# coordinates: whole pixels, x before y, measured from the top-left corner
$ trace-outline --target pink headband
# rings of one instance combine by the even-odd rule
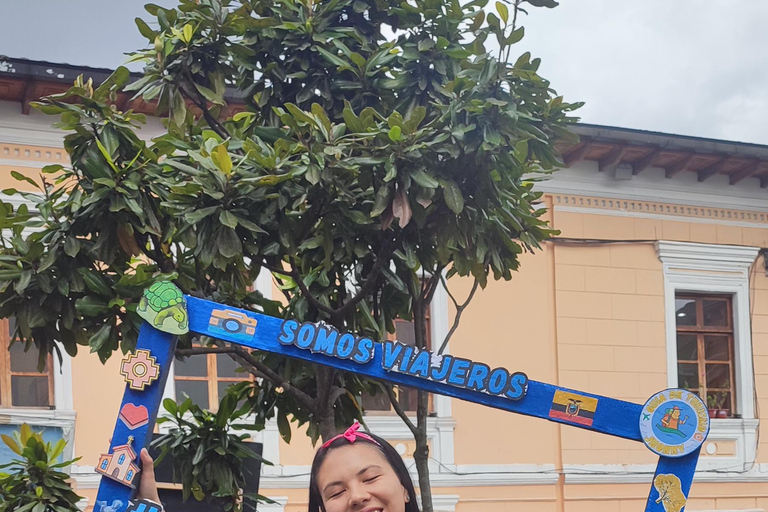
[[[361,425],[356,420],[344,433],[333,437],[323,444],[321,448],[326,449],[335,441],[342,438],[346,439],[350,443],[354,443],[359,438],[369,441],[380,447],[381,444],[365,432],[357,432]]]

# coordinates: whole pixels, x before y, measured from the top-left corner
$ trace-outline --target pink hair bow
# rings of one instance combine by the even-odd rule
[[[365,432],[358,432],[361,425],[356,420],[344,433],[333,437],[322,445],[322,449],[328,448],[335,440],[342,438],[346,439],[350,443],[354,443],[359,438],[369,441],[379,446],[381,446],[379,442]]]

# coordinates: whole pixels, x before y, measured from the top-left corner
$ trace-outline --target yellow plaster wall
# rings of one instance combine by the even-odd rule
[[[521,256],[522,271],[510,281],[490,282],[485,290],[479,291],[462,317],[460,327],[450,342],[450,353],[496,366],[502,366],[511,371],[523,371],[533,380],[553,382],[558,378],[553,356],[554,342],[551,247],[545,246],[541,254]],[[452,400],[452,412],[457,421],[455,433],[455,459],[457,464],[489,464],[493,463],[550,464],[554,462],[557,443],[555,425],[536,419],[512,414],[457,400]],[[457,300],[463,302],[472,285],[471,279],[450,279],[447,284]],[[477,434],[488,430],[502,437],[498,443],[489,443],[488,436]],[[449,325],[456,313],[449,308]]]

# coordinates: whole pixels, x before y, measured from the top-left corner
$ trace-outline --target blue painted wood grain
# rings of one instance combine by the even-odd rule
[[[173,358],[176,341],[175,336],[159,331],[144,321],[141,328],[136,348],[149,350],[160,368],[159,377],[142,391],[131,389],[127,384],[120,410],[126,404],[143,405],[147,408],[149,415],[149,421],[146,425],[132,430],[118,418],[112,435],[109,453],[117,446],[126,444],[129,436],[134,436],[132,446],[137,454],[137,464],[139,464],[139,453],[151,440],[151,436],[160,405]],[[102,477],[96,500],[110,504],[120,501],[123,505],[113,512],[121,512],[125,510],[135,490],[109,478]],[[94,512],[100,512],[97,504]],[[137,483],[140,477],[136,477]]]
[[[512,412],[541,418],[641,442],[639,426],[641,405],[579,391],[571,392],[598,399],[592,425],[587,426],[549,417],[555,391],[560,390],[571,391],[567,389],[535,381],[529,381],[526,395],[518,401],[399,373],[385,371],[382,367],[382,343],[375,343],[374,356],[368,363],[360,364],[347,359],[341,359],[299,348],[292,345],[283,345],[277,340],[284,320],[187,296],[190,325],[190,331],[207,335],[240,345],[332,367],[343,370],[456,398]],[[255,335],[247,342],[241,334],[231,334],[220,329],[210,330],[209,321],[213,310],[222,308],[244,314],[257,321]],[[522,369],[514,367],[515,361],[505,362],[507,370],[514,372]]]
[[[373,357],[366,363],[358,363],[348,359],[342,359],[279,343],[279,338],[284,320],[192,297],[186,295],[191,332],[206,335],[249,348],[266,351],[371,377],[499,409],[540,418],[636,441],[641,441],[639,422],[642,405],[529,380],[526,395],[516,401],[506,398],[396,372],[388,372],[382,368],[383,348],[382,343],[374,343]],[[160,367],[160,378],[142,392],[127,387],[121,407],[127,403],[146,406],[150,416],[149,424],[132,431],[118,419],[109,452],[117,445],[125,444],[129,435],[136,437],[133,445],[137,453],[145,446],[153,429],[173,357],[176,337],[159,331],[145,323],[141,329],[137,349],[149,349]],[[591,426],[549,416],[554,395],[558,390],[597,399]],[[680,479],[683,493],[688,494],[699,454],[699,450],[687,456],[674,459],[661,456],[656,474],[675,474]],[[210,322],[213,310],[229,310],[256,320],[256,326],[254,335],[245,335],[241,332],[229,333],[221,325],[213,326]],[[103,477],[97,500],[112,503],[119,499],[126,505],[115,512],[124,512],[133,489]],[[653,485],[646,508],[646,512],[666,512]],[[515,361],[507,361],[505,365],[511,374],[522,369],[515,367]]]
[[[654,482],[658,475],[675,475],[680,481],[681,486],[680,491],[687,500],[693,481],[696,467],[699,458],[701,446],[693,452],[683,457],[672,458],[668,457],[660,457],[654,476]],[[646,505],[645,512],[673,512],[669,508],[664,506],[665,497],[661,495],[652,482],[648,500]],[[683,512],[683,508],[678,512]]]

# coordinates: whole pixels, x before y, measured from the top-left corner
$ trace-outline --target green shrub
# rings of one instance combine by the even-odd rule
[[[54,443],[44,441],[41,433],[36,433],[25,423],[13,436],[2,435],[2,441],[19,457],[6,464],[0,466],[0,502],[0,512],[12,511],[17,512],[80,512],[77,504],[82,498],[73,491],[68,481],[69,476],[61,470],[78,460],[57,462],[67,443],[62,439]]]

